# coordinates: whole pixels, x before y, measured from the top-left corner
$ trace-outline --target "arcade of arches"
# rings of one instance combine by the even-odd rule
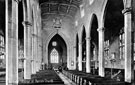
[[[60,65],[63,70],[77,71],[85,73],[89,73],[93,75],[97,75],[103,77],[110,77],[120,81],[126,82],[132,85],[135,85],[135,53],[135,32],[134,34],[135,26],[135,0],[0,0],[0,8],[3,12],[0,13],[0,29],[3,32],[5,41],[5,50],[4,54],[5,56],[3,60],[5,59],[5,66],[1,66],[5,69],[5,79],[6,85],[14,84],[18,84],[21,80],[26,79],[31,79],[31,75],[35,74],[41,70],[52,69],[58,69]],[[2,57],[2,51],[0,55]]]

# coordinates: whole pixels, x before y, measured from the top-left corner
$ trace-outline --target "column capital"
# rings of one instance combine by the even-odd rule
[[[100,31],[104,31],[105,29],[105,27],[100,27],[102,28],[98,28],[97,31],[99,32]]]
[[[133,12],[132,11],[132,7],[127,7],[123,9],[122,12],[124,14]]]
[[[18,58],[18,59],[23,61],[27,59],[23,57],[20,58]]]
[[[20,3],[18,2],[22,0],[13,0],[18,3]]]
[[[87,37],[86,40],[91,40],[91,37]]]
[[[32,23],[28,21],[23,21],[22,24],[27,27],[33,26],[32,25]]]
[[[40,37],[36,34],[34,33],[30,34],[34,37],[38,38]]]
[[[35,61],[33,60],[35,59],[31,59],[31,62]]]
[[[80,42],[77,44],[82,45],[82,42]]]
[[[73,46],[73,48],[76,48],[76,46]]]

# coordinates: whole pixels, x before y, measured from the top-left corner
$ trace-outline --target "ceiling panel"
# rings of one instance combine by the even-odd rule
[[[67,14],[73,17],[74,17],[76,13],[79,8],[80,3],[81,5],[82,0],[39,0],[39,4],[40,4],[42,11],[41,9],[42,15],[44,13],[48,14],[51,13],[55,13],[53,12],[57,13],[60,13]]]
[[[60,12],[67,13],[67,10],[68,6],[66,5],[60,5],[59,10]]]

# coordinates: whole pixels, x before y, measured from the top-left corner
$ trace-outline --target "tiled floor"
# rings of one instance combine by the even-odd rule
[[[69,79],[61,73],[58,73],[59,77],[63,80],[65,85],[77,85]]]

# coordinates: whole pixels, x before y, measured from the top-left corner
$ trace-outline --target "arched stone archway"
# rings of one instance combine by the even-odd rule
[[[63,68],[67,68],[67,46],[63,38],[58,34],[57,34],[53,36],[48,45],[48,64],[50,67],[50,65],[54,67],[54,68],[58,68],[59,66],[63,66]],[[54,61],[52,58],[52,57],[56,58]],[[52,52],[55,50],[55,53]],[[51,67],[48,68],[52,69],[51,68]]]
[[[124,44],[123,46],[124,38],[124,29],[123,31],[124,23],[124,14],[123,16],[122,11],[124,8],[123,0],[116,1],[112,0],[108,0],[107,4],[106,5],[104,17],[104,59],[103,57],[104,61],[104,66],[105,72],[108,72],[109,70],[105,68],[108,68],[113,69],[111,68],[117,69],[115,68],[120,69],[124,69],[124,62],[123,65],[118,62],[122,62],[121,63],[123,62],[122,56],[124,59]],[[110,60],[113,60],[111,59],[118,60],[113,62]],[[121,80],[124,80],[124,76],[125,75],[120,75],[123,76],[123,79],[119,79]],[[115,57],[113,58],[112,55],[115,54]],[[113,71],[113,73],[117,73],[117,71]],[[111,72],[110,72],[110,74],[113,74]],[[119,37],[123,36],[122,37],[122,38]],[[122,74],[124,74],[123,72]],[[113,75],[111,75],[109,75],[111,76]]]
[[[86,30],[84,26],[83,25],[81,33],[81,37],[79,41],[79,60],[78,58],[79,64],[78,62],[79,67],[79,71],[86,71]]]
[[[116,31],[116,30],[113,29],[117,29],[117,31],[117,33],[119,29],[115,28],[116,25],[113,23],[119,24],[117,23],[124,21],[122,20],[123,19],[119,19],[119,15],[121,13],[122,15],[122,12],[123,8],[121,6],[123,5],[123,0],[115,1],[111,0],[107,0],[105,1],[106,5],[103,6],[104,11],[102,11],[100,23],[99,21],[98,35],[99,33],[99,43],[100,41],[98,48],[99,48],[99,52],[98,54],[100,55],[98,55],[100,59],[99,60],[99,75],[104,76],[105,76],[105,62],[106,64],[104,54],[105,53],[104,50],[104,46],[105,48],[104,44],[107,39],[111,39],[110,35],[115,33],[112,33]],[[113,28],[111,33],[111,30],[109,34],[109,28],[113,27],[111,28]],[[108,16],[108,21],[106,17]],[[106,26],[109,25],[111,26]],[[122,1],[122,5],[121,4]],[[123,21],[121,21],[119,20],[121,20]],[[120,17],[121,18],[121,15]],[[106,24],[107,23],[109,24]]]
[[[45,64],[49,65],[47,64],[49,63],[48,60],[48,55],[49,57],[48,50],[48,46],[52,38],[57,34],[60,36],[62,36],[60,37],[64,40],[67,47],[67,65],[69,69],[69,64],[68,66],[69,63],[68,58],[69,60],[70,51],[69,53],[70,45],[70,44],[68,40],[65,35],[61,32],[58,33],[54,31],[54,32],[51,33],[46,40],[47,41],[43,43],[45,51],[44,50],[45,54],[44,52],[45,56],[44,54],[44,60],[43,60]]]
[[[104,55],[105,63],[105,67],[112,67],[112,63],[113,63],[113,68],[118,69],[124,69],[124,72],[122,72],[123,79],[122,79],[123,81],[125,77],[125,81],[128,82],[132,83],[132,80],[134,80],[133,63],[132,65],[133,59],[133,54],[134,56],[132,45],[134,40],[134,36],[132,36],[132,21],[131,2],[133,0],[121,0],[117,1],[111,0],[107,0],[107,2],[106,7],[104,12],[104,16],[103,21],[104,19],[104,24],[103,24],[105,28],[104,32],[105,38],[104,36],[104,41],[105,45],[104,48],[108,48],[109,49],[107,53],[104,49],[105,57]],[[113,62],[109,61],[113,59],[117,61]],[[116,55],[114,57],[110,56],[112,55]],[[112,72],[115,73],[117,72]],[[117,45],[116,43],[117,41]],[[115,50],[114,48],[115,46]]]
[[[83,25],[82,36],[81,42],[82,44],[82,71],[86,72],[86,31],[84,26]]]
[[[98,74],[97,66],[98,68],[97,64],[98,66],[98,47],[99,39],[98,41],[99,38],[97,28],[98,30],[98,20],[96,14],[93,14],[92,17],[90,26],[92,26],[88,29],[91,29],[90,32],[89,36],[90,34],[90,41],[89,39],[90,44],[90,48],[89,49],[91,50],[89,50],[91,54],[90,55],[90,60],[91,62],[90,63],[91,67],[90,65],[91,71],[91,73],[96,74]]]

